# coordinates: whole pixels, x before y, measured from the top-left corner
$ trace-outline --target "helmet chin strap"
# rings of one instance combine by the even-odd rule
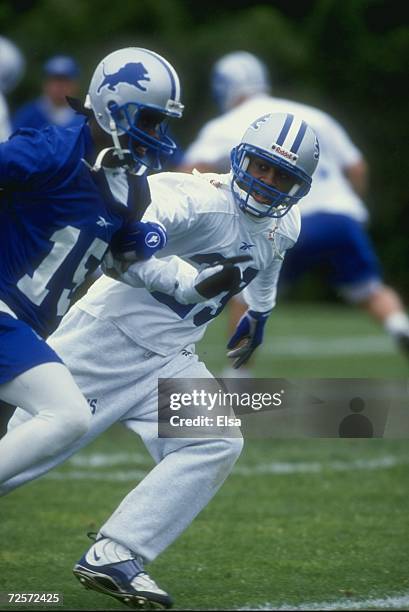
[[[114,120],[111,117],[109,126],[114,146],[104,148],[99,152],[93,166],[87,160],[83,159],[82,160],[92,172],[99,172],[103,164],[103,161],[106,155],[110,152],[115,156],[119,158],[119,160],[123,162],[126,160],[126,156],[131,154],[130,150],[122,148],[119,139],[117,128]],[[144,174],[147,168],[144,164],[140,163],[138,169],[133,168],[127,164],[123,163],[122,167],[126,168],[133,174],[139,176]]]
[[[111,118],[109,124],[111,135],[114,145],[114,147],[110,149],[113,150],[113,154],[119,158],[122,162],[126,159],[126,155],[131,155],[131,151],[128,149],[123,149],[120,144],[119,137],[116,124],[112,117]],[[123,164],[123,167],[127,168],[130,173],[134,175],[139,176],[143,175],[147,171],[147,166],[139,161],[138,168],[132,167],[127,164]]]
[[[265,207],[261,204],[256,201],[252,195],[242,188],[234,180],[234,183],[239,194],[240,199],[244,202],[245,201],[254,209],[261,214],[265,211]],[[250,159],[249,155],[245,155],[243,159],[241,165],[241,169],[246,172],[250,163]],[[255,219],[260,219],[260,218],[245,206],[244,209],[246,213],[251,215]]]
[[[118,133],[116,124],[112,117],[111,118],[109,124],[111,135],[114,145],[115,155],[117,155],[121,161],[123,161],[125,157],[124,153],[129,153],[129,150],[125,150],[121,147]]]
[[[108,152],[113,152],[117,151],[115,147],[109,147],[102,149],[97,156],[95,162],[92,166],[86,159],[82,158],[82,160],[90,170],[92,172],[99,172],[102,166],[102,163],[105,156]]]
[[[117,155],[119,157],[118,153],[118,149],[115,147],[108,147],[100,151],[93,166],[84,158],[82,158],[83,163],[88,167],[91,172],[98,172],[102,169],[103,161],[107,153],[112,152],[113,155]],[[144,164],[140,163],[138,168],[136,169],[127,164],[122,164],[121,167],[126,169],[132,174],[136,176],[142,176],[146,172],[147,168]],[[122,153],[130,153],[129,150],[121,149]],[[123,154],[121,159],[126,159]]]
[[[259,222],[265,220],[265,217],[261,216],[264,211],[263,206],[259,203],[250,195],[243,189],[238,186],[235,181],[233,188],[236,192],[243,205],[242,209],[245,214],[250,215],[252,219]],[[256,212],[260,212],[260,216],[257,215]],[[251,206],[251,208],[248,207]]]
[[[239,186],[235,180],[232,181],[233,189],[237,194],[240,200],[244,203],[245,201],[249,202],[249,199],[251,205],[258,210],[258,204],[250,194],[249,194],[243,189]],[[247,155],[245,155],[240,165],[242,171],[247,171],[248,167],[250,163],[250,157]],[[252,212],[247,209],[245,205],[244,205],[242,210],[247,214],[250,214],[253,219],[258,219],[257,215],[252,214]],[[262,210],[258,211],[262,213]]]

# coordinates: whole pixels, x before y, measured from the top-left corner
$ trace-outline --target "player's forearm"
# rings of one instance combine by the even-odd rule
[[[275,286],[263,291],[258,291],[252,290],[248,286],[243,292],[243,296],[246,303],[249,309],[259,312],[263,312],[272,310],[275,307],[276,303],[277,288]]]
[[[360,160],[360,161],[345,169],[345,174],[350,184],[354,190],[360,197],[364,197],[367,195],[369,178],[368,180],[369,173],[367,164],[364,160]]]
[[[160,292],[173,297],[183,305],[201,303],[212,299],[222,293],[227,293],[238,287],[242,279],[242,275],[238,264],[251,259],[249,256],[242,256],[226,258],[207,267],[199,272],[196,268],[184,260],[176,256],[169,256],[161,259],[153,257],[146,261],[129,265],[126,270],[121,268],[124,262],[118,262],[114,260],[109,262],[110,267],[105,264],[105,272],[112,277],[133,287],[138,288],[144,287],[151,292]]]
[[[267,270],[260,271],[250,284],[244,289],[243,294],[244,299],[250,309],[259,312],[269,311],[274,308],[276,303],[277,287],[280,272],[282,264],[282,260],[274,260]]]
[[[135,287],[145,287],[149,292],[158,291],[174,296],[178,285],[181,280],[185,283],[196,277],[197,273],[196,269],[188,263],[176,256],[170,256],[159,259],[155,257],[143,262],[138,262],[130,265],[126,271],[117,279]]]

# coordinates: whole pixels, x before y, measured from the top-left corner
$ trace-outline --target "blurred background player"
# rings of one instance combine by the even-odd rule
[[[49,124],[67,127],[78,125],[84,121],[84,117],[74,111],[68,103],[66,97],[77,97],[80,89],[80,70],[78,64],[71,56],[57,55],[48,59],[43,66],[42,94],[34,100],[28,102],[18,109],[12,117],[13,130],[23,127],[29,127],[39,129]]]
[[[10,40],[0,35],[0,142],[6,141],[12,131],[11,126],[8,106],[6,97],[16,86],[23,76],[25,69],[25,59],[18,47]]]
[[[302,216],[301,232],[298,242],[288,253],[280,279],[280,288],[294,282],[310,269],[322,264],[331,269],[329,280],[345,300],[362,308],[388,331],[409,356],[409,320],[400,297],[395,290],[383,283],[379,263],[365,227],[369,215],[362,199],[367,192],[368,172],[366,161],[341,125],[325,112],[304,104],[272,96],[269,74],[263,62],[254,55],[244,51],[236,51],[221,57],[214,65],[211,78],[212,92],[222,114],[204,125],[194,142],[187,148],[180,170],[189,171],[196,167],[199,171],[224,171],[228,166],[231,149],[247,124],[256,117],[269,112],[281,112],[296,113],[304,117],[317,133],[321,151],[320,159],[311,190],[299,206]],[[232,329],[245,309],[238,298],[233,302],[230,312]],[[236,373],[229,368],[224,375],[250,375],[249,372]]]
[[[70,128],[48,126],[42,130],[21,129],[0,147],[0,399],[26,409],[32,418],[0,439],[0,482],[67,446],[87,430],[91,416],[89,407],[67,368],[45,340],[57,327],[73,301],[76,291],[107,255],[113,260],[109,248],[120,256],[127,253],[135,259],[148,257],[167,241],[163,227],[138,222],[151,200],[145,171],[160,169],[161,155],[170,155],[177,146],[167,137],[164,125],[170,117],[181,117],[183,110],[177,73],[165,59],[153,52],[137,48],[125,48],[109,54],[95,68],[84,107],[78,99],[76,105],[85,117],[80,125]]]

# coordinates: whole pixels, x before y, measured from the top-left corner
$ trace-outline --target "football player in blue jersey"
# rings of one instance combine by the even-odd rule
[[[0,483],[69,445],[88,430],[91,410],[65,365],[45,340],[58,325],[84,281],[95,271],[108,253],[111,263],[123,259],[146,259],[166,243],[166,233],[160,225],[139,222],[150,200],[146,169],[161,169],[161,157],[171,155],[176,146],[166,133],[166,122],[171,117],[181,117],[183,109],[180,99],[179,79],[173,67],[159,55],[146,49],[128,48],[113,52],[103,59],[95,70],[84,106],[72,100],[77,110],[89,118],[79,126],[67,128],[49,126],[42,130],[20,129],[0,149],[0,400],[22,407],[32,415],[31,419],[2,438],[0,442]]]
[[[64,127],[70,127],[81,124],[84,119],[81,115],[77,114],[67,101],[67,96],[73,97],[77,95],[80,87],[80,69],[74,58],[64,55],[57,55],[48,59],[43,66],[43,77],[40,96],[23,104],[12,116],[12,126],[14,130],[24,127],[30,127],[40,129],[48,125],[58,125]]]

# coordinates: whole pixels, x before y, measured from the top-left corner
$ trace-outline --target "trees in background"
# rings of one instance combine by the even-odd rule
[[[368,158],[371,168],[371,191],[368,203],[372,213],[371,231],[384,264],[386,277],[409,296],[409,279],[407,274],[408,246],[405,229],[408,225],[409,211],[406,181],[406,144],[409,140],[405,79],[409,56],[409,26],[404,17],[404,5],[391,0],[315,0],[293,3],[286,1],[257,2],[245,0],[193,3],[181,0],[133,0],[123,3],[101,0],[90,2],[79,0],[4,0],[0,5],[0,32],[20,45],[28,61],[27,76],[9,101],[12,106],[37,94],[42,62],[51,54],[66,53],[74,55],[82,64],[84,93],[89,76],[101,56],[118,47],[132,45],[152,48],[167,57],[178,69],[184,87],[185,119],[174,129],[182,145],[187,144],[203,121],[216,113],[208,88],[209,71],[215,59],[228,51],[241,48],[255,53],[265,60],[273,75],[274,93],[316,105],[330,112],[344,124]]]

